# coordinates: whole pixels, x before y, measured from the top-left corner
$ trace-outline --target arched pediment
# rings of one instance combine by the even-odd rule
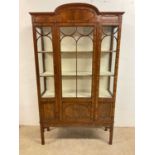
[[[94,6],[90,4],[82,3],[68,3],[70,4],[65,4],[60,6],[55,9],[55,14],[59,16],[63,22],[65,20],[70,21],[86,21],[90,20],[95,17],[99,13],[98,9]]]

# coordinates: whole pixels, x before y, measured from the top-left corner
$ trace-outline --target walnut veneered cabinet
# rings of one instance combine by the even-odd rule
[[[42,144],[44,144],[44,133],[45,129],[49,130],[53,126],[84,126],[105,127],[105,130],[109,130],[110,135],[109,138],[109,144],[112,144],[113,134],[114,115],[116,92],[118,69],[119,54],[120,48],[121,26],[123,12],[101,12],[95,7],[93,5],[81,3],[71,3],[63,5],[56,8],[54,12],[31,12],[33,29],[34,52],[35,56],[36,75],[38,100],[40,118],[41,140]]]

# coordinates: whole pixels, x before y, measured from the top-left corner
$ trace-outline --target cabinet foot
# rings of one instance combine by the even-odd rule
[[[109,143],[111,145],[112,145],[113,139],[113,125],[112,127],[111,125],[110,130]]]
[[[41,144],[44,145],[45,144],[44,133],[44,129],[41,125],[40,127],[41,137]]]
[[[105,131],[109,130],[108,129],[108,127],[105,127]]]

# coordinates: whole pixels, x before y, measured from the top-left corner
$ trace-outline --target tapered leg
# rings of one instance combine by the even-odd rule
[[[108,127],[105,127],[105,131],[109,130],[108,129]]]
[[[45,144],[44,135],[44,128],[40,125],[41,138],[41,144],[44,145]]]
[[[50,127],[47,127],[47,131],[50,131]]]
[[[110,128],[110,133],[109,140],[109,144],[112,145],[113,139],[113,124]]]

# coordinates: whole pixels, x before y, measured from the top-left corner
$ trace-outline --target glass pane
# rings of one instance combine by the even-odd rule
[[[39,66],[40,84],[40,92],[42,97],[53,97],[55,96],[54,91],[54,72],[53,57],[53,53],[52,36],[52,32],[51,27],[39,27],[37,28],[36,29],[37,44],[38,58]]]
[[[101,47],[101,51],[107,51],[116,50],[117,46],[117,35],[118,27],[114,26],[103,26],[102,29],[102,36]]]
[[[91,75],[92,73],[92,52],[90,53],[82,52],[84,53],[78,52],[77,53],[77,74],[80,75],[82,71],[83,72],[87,73],[86,76],[87,74]]]
[[[61,63],[62,69],[61,67],[62,73],[62,75],[65,75],[69,73],[67,72],[72,72],[73,74],[73,71],[75,76],[76,74],[76,70],[75,72],[76,64],[76,53],[71,53],[67,52],[63,53],[62,51],[61,56]]]
[[[93,32],[93,27],[77,27],[77,29],[78,33],[82,35],[83,36],[89,36],[87,35],[92,36]]]
[[[54,77],[40,77],[40,82],[41,88],[40,92],[41,90],[41,96],[44,98],[54,97],[54,87],[51,86],[54,86]]]
[[[91,86],[92,76],[91,78],[92,72],[92,61],[93,43],[92,38],[93,40],[93,27],[62,27],[60,28],[61,36],[60,34],[61,44],[61,58],[62,78],[62,91],[63,89],[62,96],[65,97],[91,97]]]
[[[38,53],[39,68],[39,71],[40,75],[47,74],[47,73],[53,75],[54,73],[53,58],[53,53]]]
[[[61,51],[65,51],[63,52],[67,51],[66,52],[72,51],[70,52],[75,51],[76,51],[76,44],[75,40],[71,37],[67,37],[69,36],[65,37],[64,37],[61,42]]]
[[[76,97],[76,80],[73,78],[69,76],[63,76],[62,79],[62,96],[65,97]]]
[[[113,75],[114,75],[115,63],[116,56],[116,52],[101,52],[100,68],[100,74],[103,75],[110,75],[108,74]]]
[[[53,51],[52,36],[51,28],[49,27],[38,27],[40,28],[36,28],[37,36],[37,47],[38,51]]]
[[[92,53],[93,48],[92,39],[88,37],[82,37],[78,40],[77,45],[77,51],[84,51],[82,52],[91,51]]]
[[[110,76],[101,76],[100,78],[99,93],[99,97],[111,98],[113,94],[113,87],[114,77]]]
[[[117,34],[118,28],[115,26],[103,26],[102,29],[101,51],[100,68],[100,73],[99,90],[99,97],[112,97],[113,93],[114,76],[115,72],[115,64],[117,45]]]
[[[91,81],[92,81],[91,77],[87,76],[80,76],[82,77],[78,77],[77,82],[78,83],[77,88],[77,97],[91,97]]]

